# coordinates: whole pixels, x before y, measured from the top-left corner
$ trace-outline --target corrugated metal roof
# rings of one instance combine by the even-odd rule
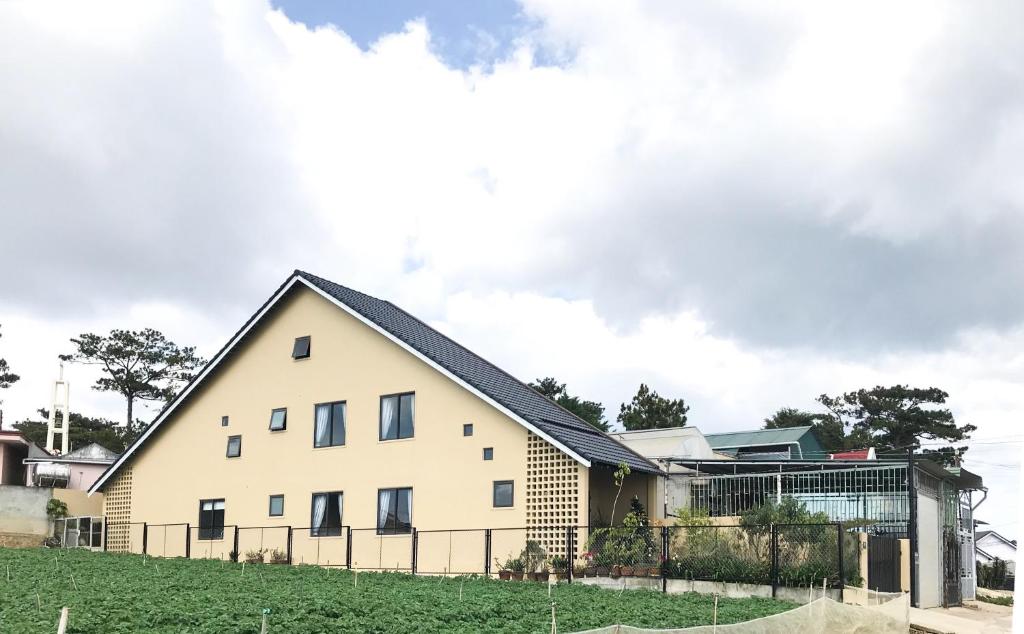
[[[705,438],[713,449],[734,447],[782,444],[799,442],[811,430],[810,426],[798,427],[730,432],[714,434],[706,434]]]

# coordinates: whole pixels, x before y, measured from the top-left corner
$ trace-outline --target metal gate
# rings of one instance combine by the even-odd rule
[[[868,589],[884,592],[901,592],[900,575],[901,566],[900,555],[900,541],[897,537],[868,535]]]
[[[960,567],[961,553],[961,545],[957,529],[946,528],[943,532],[943,607],[956,606],[962,604],[961,593],[961,571]]]

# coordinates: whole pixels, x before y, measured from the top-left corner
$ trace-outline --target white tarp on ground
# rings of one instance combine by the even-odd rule
[[[872,605],[851,605],[839,603],[829,598],[821,598],[795,609],[771,616],[744,622],[726,625],[707,625],[677,629],[648,629],[622,625],[616,625],[581,632],[576,634],[787,634],[817,632],[841,634],[906,634],[909,628],[909,595],[890,595],[887,601],[880,597],[880,603]]]

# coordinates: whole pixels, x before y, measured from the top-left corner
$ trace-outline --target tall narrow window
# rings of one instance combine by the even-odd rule
[[[398,534],[411,532],[411,526],[412,488],[392,488],[390,489],[380,489],[378,495],[378,512],[377,533],[382,534]]]
[[[310,355],[310,336],[303,336],[295,339],[293,347],[293,351],[292,355],[294,359],[299,359],[308,358]]]
[[[224,499],[200,500],[198,539],[203,540],[223,539],[224,533]]]
[[[286,429],[287,419],[287,408],[279,408],[272,410],[269,429],[272,431],[281,431]]]
[[[514,482],[510,480],[506,481],[495,481],[493,484],[493,506],[497,508],[512,507],[514,500]]]
[[[310,534],[316,537],[337,536],[341,535],[343,504],[343,492],[324,492],[312,494],[311,513],[311,525]]]
[[[319,404],[315,406],[314,427],[314,447],[327,447],[345,445],[345,430],[346,404],[343,400],[338,402]]]
[[[227,416],[222,416],[221,421],[222,428],[223,427],[225,427],[229,425],[229,417]]]
[[[241,452],[241,435],[228,436],[226,455],[229,458],[235,458],[240,456]]]
[[[380,419],[380,440],[390,440],[414,437],[414,404],[415,397],[414,393],[381,396]]]

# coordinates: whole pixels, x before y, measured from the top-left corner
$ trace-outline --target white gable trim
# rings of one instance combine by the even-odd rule
[[[399,346],[451,380],[552,445],[584,466],[590,468],[591,462],[551,436],[480,391],[344,303],[325,292],[298,274],[294,274],[251,320],[205,368],[196,379],[177,395],[171,403],[146,430],[122,455],[88,490],[89,495],[98,491],[145,441],[176,409],[185,398],[199,386],[237,345],[246,336],[295,284],[301,283]]]

